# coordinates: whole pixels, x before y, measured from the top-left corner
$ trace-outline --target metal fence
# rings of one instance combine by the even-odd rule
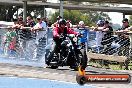
[[[36,42],[34,34],[32,33],[30,36],[23,38],[23,40],[20,39],[21,32],[19,33],[18,31],[16,42],[15,50],[13,49],[9,49],[9,47],[5,47],[5,43],[4,43],[3,39],[8,30],[9,29],[4,28],[0,28],[0,57],[5,59],[10,58],[20,60],[31,61],[40,62],[44,62],[44,55],[48,46],[51,47],[52,39],[52,28],[48,28],[47,32],[46,30],[44,38],[40,39],[38,45],[36,45],[35,40]],[[109,61],[124,62],[127,60],[129,60],[130,63],[131,57],[132,37],[131,39],[132,34],[130,33],[129,32],[130,45],[126,43],[129,43],[124,41],[126,40],[123,40],[123,43],[122,40],[117,36],[119,35],[114,35],[111,37],[112,41],[111,45],[108,48],[107,45],[104,45],[101,47],[96,46],[97,41],[96,32],[94,31],[88,31],[87,42],[87,44],[88,58],[93,59],[98,59],[103,61],[103,63],[107,63]],[[128,62],[127,64],[129,64]]]
[[[39,40],[39,44],[36,44],[36,38],[34,33],[28,34],[27,34],[28,36],[23,35],[21,30],[17,31],[15,31],[16,35],[16,40],[15,47],[13,48],[9,48],[13,45],[10,45],[13,43],[9,42],[11,43],[8,42],[5,42],[4,38],[5,36],[9,37],[10,35],[10,34],[8,35],[7,31],[8,33],[9,29],[5,27],[1,27],[0,30],[0,58],[5,59],[15,60],[22,61],[35,62],[39,62],[44,63],[45,59],[44,61],[45,48],[47,44],[51,43],[52,39],[52,29],[50,28],[47,29],[47,31],[45,31],[44,37]]]
[[[103,54],[110,55],[125,56],[129,57],[127,56],[129,56],[129,51],[128,53],[130,46],[128,43],[131,43],[128,41],[124,41],[126,40],[121,41],[123,40],[119,38],[118,35],[112,35],[111,38],[111,42],[110,47],[107,47],[107,43],[105,47],[105,44],[101,46],[99,46],[96,44],[97,40],[96,37],[97,39],[96,34],[96,32],[94,31],[89,31],[88,36],[88,41],[89,39],[88,44],[89,49],[88,49],[90,52]],[[104,48],[110,48],[106,51],[109,51],[107,53],[103,51],[106,49]],[[99,41],[102,42],[103,42],[103,40]]]
[[[122,37],[122,34],[124,37],[124,33],[118,32],[114,32],[112,36],[111,37],[111,42],[108,46],[107,43],[101,46],[101,47],[96,45],[97,43],[97,39],[96,32],[94,31],[89,31],[89,36],[88,39],[89,37],[88,41],[89,39],[88,43],[89,41],[88,46],[88,56],[91,60],[92,59],[100,60],[99,62],[99,64],[101,60],[101,62],[101,64],[105,65],[105,64],[107,65],[113,63],[111,62],[115,63],[116,62],[120,64],[121,62],[123,67],[124,65],[126,70],[127,69],[128,69],[129,64],[131,67],[131,55],[132,39],[132,34],[131,32],[127,33],[127,38]],[[104,39],[100,40],[101,43],[105,41],[106,43],[107,39],[103,40]]]

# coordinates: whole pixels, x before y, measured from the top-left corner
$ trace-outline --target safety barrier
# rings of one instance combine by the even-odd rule
[[[52,28],[48,28],[46,32],[45,30],[45,34],[44,38],[43,38],[39,40],[39,44],[36,44],[36,40],[35,35],[34,33],[27,32],[27,34],[25,35],[23,35],[21,31],[17,31],[16,41],[15,45],[15,49],[13,49],[13,46],[10,50],[9,47],[5,47],[4,38],[5,34],[10,30],[6,27],[0,27],[0,57],[5,58],[11,58],[23,60],[36,61],[42,61],[44,60],[45,48],[48,45],[52,42]],[[112,40],[113,38],[112,43],[110,47],[105,46],[105,44],[103,47],[99,47],[95,46],[97,41],[96,36],[96,32],[92,31],[88,31],[87,44],[87,55],[90,61],[97,62],[95,63],[99,62],[100,63],[101,61],[101,65],[109,64],[117,62],[118,63],[119,63],[121,68],[122,68],[124,63],[126,69],[130,64],[131,66],[131,59],[132,39],[132,34],[131,32],[127,33],[129,34],[130,43],[130,46],[127,45],[127,43],[124,43],[123,46],[121,44],[123,43],[121,42],[117,35],[113,35]],[[25,27],[26,30],[30,29],[30,27]],[[104,51],[107,47],[108,48],[106,53]],[[29,35],[29,36],[25,36],[27,35]],[[10,46],[12,44],[11,42]]]
[[[24,34],[24,31],[20,30],[15,31],[16,34],[16,36],[13,44],[13,39],[12,41],[8,40],[6,42],[5,37],[5,36],[9,39],[13,36],[12,34],[7,32],[12,31],[14,31],[14,30],[8,27],[0,27],[0,58],[9,58],[24,60],[33,61],[37,62],[35,61],[44,61],[45,46],[52,41],[52,30],[53,29],[49,28],[45,31],[44,36],[43,38],[39,39],[38,44],[37,44],[36,40],[36,36],[35,36],[36,34],[30,31],[30,27],[24,27],[25,31],[26,30]],[[15,37],[12,37],[12,39],[13,38]]]
[[[96,39],[96,32],[94,31],[89,31],[88,35],[89,33],[88,41],[89,39],[88,43],[89,41],[88,45],[89,43],[88,48],[88,54],[87,52],[88,57],[90,60],[91,61],[96,62],[96,63],[98,62],[94,60],[99,60],[99,64],[101,60],[101,64],[102,66],[111,64],[112,62],[115,63],[115,62],[119,63],[120,68],[122,69],[123,66],[125,66],[125,69],[129,69],[128,66],[131,65],[131,57],[132,41],[132,32],[128,32],[127,34],[129,34],[129,38],[126,39],[130,39],[130,45],[128,44],[129,42],[128,40],[127,42],[125,38],[123,41],[119,38],[118,34],[124,34],[120,32],[113,33],[117,35],[114,35],[110,38],[112,38],[112,42],[109,46],[109,48],[107,45],[103,45],[102,47],[95,46],[97,42]],[[104,40],[100,40],[101,42]]]

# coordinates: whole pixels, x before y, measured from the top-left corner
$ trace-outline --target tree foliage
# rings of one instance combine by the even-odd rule
[[[79,24],[77,23],[82,20],[86,23],[85,24],[89,25],[87,24],[91,25],[92,22],[90,22],[89,17],[87,14],[84,14],[79,11],[75,10],[64,10],[64,19],[69,20],[71,20],[72,24]],[[52,14],[51,19],[51,20],[53,24],[56,20],[56,18],[59,14],[59,12],[54,12],[56,13]]]
[[[132,15],[129,16],[129,22],[131,26],[132,24]]]
[[[95,23],[99,20],[106,20],[110,21],[111,20],[108,14],[105,13],[100,11],[86,11],[82,13],[87,13],[89,15],[90,21]]]
[[[86,25],[90,26],[95,25],[98,20],[105,19],[110,20],[109,16],[106,14],[102,12],[96,12],[86,11],[72,10],[64,10],[64,19],[69,20],[73,21],[72,22],[72,24],[76,24],[80,21],[84,21]],[[56,13],[55,11],[55,13],[51,15],[51,21],[54,22],[56,21],[56,18],[59,14],[58,10]]]

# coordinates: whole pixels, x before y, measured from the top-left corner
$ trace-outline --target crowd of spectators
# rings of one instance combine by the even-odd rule
[[[23,49],[26,49],[27,44],[25,43],[30,40],[34,40],[35,45],[37,46],[41,44],[45,39],[45,35],[48,28],[49,27],[51,27],[51,23],[48,20],[48,18],[43,18],[37,17],[35,22],[34,19],[30,16],[29,15],[24,23],[23,21],[23,17],[21,16],[19,16],[18,19],[13,19],[14,24],[10,27],[9,26],[8,31],[5,35],[4,40],[4,51],[7,56],[7,52],[9,49],[12,50],[16,51],[16,47],[23,47]],[[82,21],[78,22],[78,24],[76,28],[73,28],[73,26],[70,20],[67,20],[66,23],[66,27],[67,27],[72,30],[75,30],[84,35],[81,39],[81,40],[79,41],[84,42],[88,45],[89,41],[89,33],[91,30],[89,29],[92,29],[92,31],[96,32],[96,47],[99,50],[103,48],[103,51],[97,53],[110,54],[109,52],[111,51],[112,43],[114,41],[113,37],[113,33],[114,33],[113,29],[109,22],[110,21],[105,20],[101,20],[97,21],[96,26],[97,27],[91,28],[87,28],[85,25],[84,21]],[[127,32],[132,29],[129,25],[129,23],[128,19],[124,18],[122,22],[122,28],[118,29],[119,30],[115,33],[118,35],[119,43],[121,47],[124,47],[124,49],[128,48],[130,44],[130,41]],[[54,30],[54,27],[58,27],[59,25],[58,23],[60,19],[62,19],[61,15],[60,17],[59,15],[56,20],[57,20],[52,26]],[[36,52],[34,57],[36,58],[37,56],[38,48],[34,51]]]

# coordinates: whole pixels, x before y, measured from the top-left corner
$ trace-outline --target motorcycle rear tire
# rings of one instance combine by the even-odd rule
[[[81,52],[83,56],[81,59],[81,63],[80,64],[82,68],[83,70],[84,68],[84,71],[87,66],[87,62],[88,60],[87,55],[85,50],[81,50]]]
[[[78,71],[79,66],[70,66],[71,69],[74,69],[74,71]]]
[[[57,69],[59,67],[57,66],[51,66],[52,69]]]

